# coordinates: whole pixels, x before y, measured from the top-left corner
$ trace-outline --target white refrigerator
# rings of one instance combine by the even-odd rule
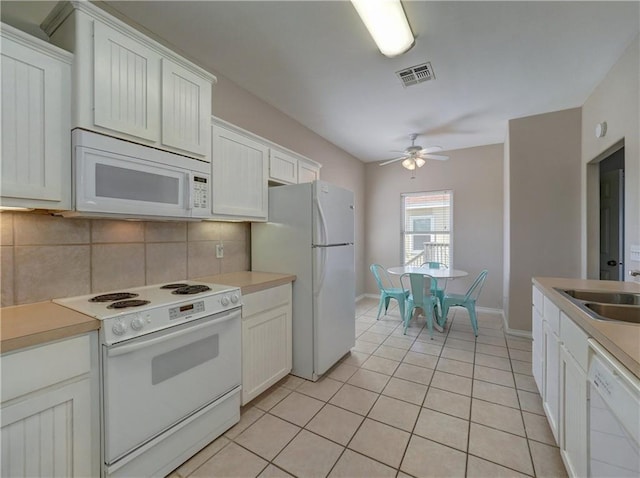
[[[252,249],[252,270],[295,274],[297,278],[293,283],[293,350],[292,373],[297,376],[315,381],[330,368],[355,345],[355,273],[354,250],[354,197],[353,192],[322,181],[269,188],[269,223],[252,223],[251,235]]]

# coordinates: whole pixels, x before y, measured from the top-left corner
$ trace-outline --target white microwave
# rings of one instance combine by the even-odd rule
[[[75,209],[62,215],[78,217],[106,217],[172,220],[199,219],[211,217],[211,186],[210,163],[80,129],[72,131],[72,152],[73,201]]]

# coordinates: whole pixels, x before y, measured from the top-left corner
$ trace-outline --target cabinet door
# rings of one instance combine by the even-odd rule
[[[257,314],[243,320],[242,333],[242,347],[243,351],[242,366],[242,404],[244,405],[284,377],[291,371],[292,361],[291,320],[291,304]]]
[[[544,342],[543,319],[535,305],[532,309],[532,333],[533,337],[532,352],[532,364],[533,376],[541,396],[544,396],[544,377],[545,357]]]
[[[270,149],[269,164],[269,179],[288,184],[296,184],[298,181],[298,160],[294,157],[280,151],[274,149]]]
[[[71,57],[67,63],[8,38],[2,35],[1,76],[2,87],[1,100],[1,150],[2,156],[1,169],[3,205],[55,209],[70,209],[70,195],[70,93]]]
[[[235,132],[228,130],[217,125],[212,125],[212,211],[214,215],[261,220],[266,220],[268,212],[268,148],[262,144]]]
[[[587,379],[586,374],[579,366],[577,362],[566,349],[562,346],[561,359],[561,417],[562,429],[560,441],[561,452],[570,477],[586,477],[588,465],[587,448],[587,421],[588,417],[587,398]]]
[[[162,62],[162,143],[167,146],[196,154],[209,161],[211,144],[210,137],[211,96],[212,83],[194,74],[177,64],[163,57]]]
[[[559,404],[560,392],[560,348],[558,336],[553,331],[546,319],[543,323],[545,339],[545,374],[543,404],[548,420],[556,442],[559,442],[558,437]]]
[[[316,166],[299,160],[298,165],[298,183],[305,183],[312,182],[319,179],[319,168]]]
[[[51,391],[37,392],[11,405],[2,407],[2,420],[1,437],[3,445],[1,471],[1,476],[37,476],[84,477],[96,475],[96,470],[92,469],[90,390],[90,379],[84,379],[60,388],[52,388]]]
[[[128,135],[154,142],[160,142],[160,56],[132,38],[114,30],[98,21],[94,21],[94,121],[96,125]]]

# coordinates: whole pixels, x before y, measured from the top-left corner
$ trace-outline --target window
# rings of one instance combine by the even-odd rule
[[[401,256],[404,265],[420,265],[425,262],[440,262],[450,267],[452,256],[451,246],[452,228],[452,190],[402,194],[402,207]]]

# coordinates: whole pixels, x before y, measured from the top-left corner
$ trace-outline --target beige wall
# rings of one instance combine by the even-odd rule
[[[68,219],[33,213],[0,213],[1,306],[31,303],[56,298],[81,295],[222,273],[249,270],[249,225],[241,223],[195,222],[157,222]],[[215,244],[224,244],[224,259],[215,259]]]
[[[214,115],[314,160],[322,164],[320,175],[321,179],[353,191],[355,196],[356,219],[355,230],[356,292],[358,296],[364,293],[364,281],[366,266],[364,259],[365,249],[365,182],[364,163],[347,153],[271,106],[214,71],[218,78],[218,82],[214,88],[213,103],[213,111]]]
[[[599,226],[598,161],[604,157],[602,153],[623,140],[625,149],[625,252],[624,259],[626,280],[632,280],[627,273],[632,269],[640,269],[640,262],[630,260],[630,245],[640,245],[640,63],[640,37],[636,37],[615,65],[586,101],[582,110],[582,136],[581,173],[582,187],[582,247],[583,253],[582,276],[597,279],[599,275]],[[607,121],[607,132],[604,138],[595,138],[595,125],[603,121]]]
[[[483,268],[489,269],[489,274],[479,301],[479,306],[502,309],[503,259],[503,145],[491,145],[446,152],[451,160],[443,162],[430,161],[416,173],[416,179],[410,179],[412,174],[398,163],[382,167],[375,163],[366,165],[366,244],[366,264],[379,263],[387,267],[400,264],[401,193],[446,190],[453,190],[453,267],[470,271],[469,277],[448,282],[447,291],[464,292]],[[371,273],[367,271],[366,291],[376,295],[377,289]]]
[[[505,312],[509,329],[531,331],[531,276],[579,277],[580,271],[580,158],[581,108],[566,110],[511,120],[509,124],[508,152],[509,200],[506,221],[508,244],[505,261],[508,271],[505,275],[509,278],[506,293],[509,302]]]

